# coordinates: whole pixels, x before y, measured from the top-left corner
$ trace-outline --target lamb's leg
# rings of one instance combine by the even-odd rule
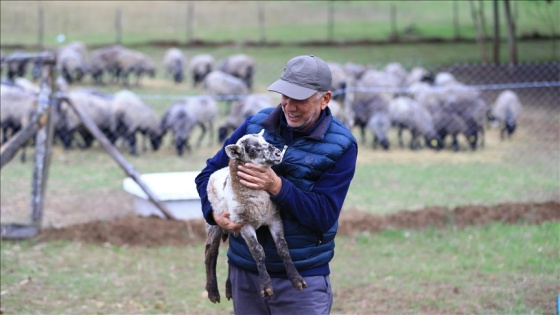
[[[271,233],[275,243],[278,252],[284,263],[287,273],[288,278],[291,282],[293,287],[298,290],[305,288],[307,288],[307,284],[297,270],[291,258],[287,244],[284,235],[282,223],[279,217],[274,222],[269,223],[269,229]]]
[[[265,262],[265,254],[262,245],[258,242],[255,230],[251,225],[247,224],[241,228],[241,234],[246,242],[253,257],[256,263],[258,271],[259,277],[259,281],[261,296],[265,297],[273,295],[273,290],[272,286],[271,279],[266,269]]]
[[[231,300],[232,296],[232,288],[230,274],[231,269],[228,263],[228,274],[226,282],[226,298],[229,300]]]
[[[219,250],[220,240],[223,233],[219,226],[215,226],[207,225],[206,228],[207,240],[206,238],[205,257],[206,279],[206,289],[208,293],[208,299],[214,303],[220,302],[220,296],[217,284],[216,269],[217,261]]]

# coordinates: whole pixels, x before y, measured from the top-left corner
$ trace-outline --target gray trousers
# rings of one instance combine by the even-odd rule
[[[272,296],[265,298],[261,297],[259,290],[259,284],[258,275],[230,265],[230,277],[232,285],[232,297],[235,314],[244,315],[271,314],[283,315],[294,314],[330,314],[333,300],[332,290],[329,276],[320,276],[304,277],[308,287],[301,290],[294,289],[288,279],[280,278],[272,278],[272,285],[274,292]]]

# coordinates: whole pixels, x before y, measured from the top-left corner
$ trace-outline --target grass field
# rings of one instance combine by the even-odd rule
[[[507,225],[496,223],[462,229],[397,230],[338,237],[332,276],[335,295],[333,314],[555,314],[555,299],[560,290],[559,239],[560,223],[551,222],[540,225]],[[2,241],[0,250],[2,314],[231,314],[231,302],[213,305],[204,297],[203,244],[181,247],[136,247],[69,242]],[[386,214],[432,206],[452,207],[471,204],[493,205],[506,202],[534,202],[560,199],[560,112],[557,106],[529,106],[513,140],[501,143],[496,129],[488,129],[485,148],[475,152],[427,151],[414,152],[394,146],[390,152],[372,150],[368,144],[360,145],[357,172],[343,209]],[[122,190],[122,180],[127,176],[97,144],[89,150],[63,151],[57,144],[52,155],[43,222],[44,227],[55,227],[110,218],[133,213],[132,197]],[[124,43],[139,44],[156,39],[185,41],[185,2],[146,2],[145,6],[127,2],[73,2],[53,1],[43,4],[47,20],[46,43],[55,47],[54,37],[61,32],[67,34],[67,41],[79,40],[91,45],[111,43],[114,39],[114,13],[119,4],[124,12]],[[211,53],[218,59],[240,52],[254,56],[259,66],[255,80],[255,92],[265,93],[267,85],[277,78],[287,60],[298,54],[313,53],[327,60],[382,66],[396,60],[409,68],[416,65],[428,67],[481,61],[476,44],[412,44],[334,47],[290,45],[274,47],[250,47],[238,45],[184,49],[188,57],[201,52]],[[299,41],[326,37],[325,25],[326,7],[324,1],[266,2],[267,40]],[[210,40],[240,40],[248,32],[258,40],[259,31],[252,17],[257,9],[256,2],[225,1],[219,3],[196,2],[195,37]],[[335,39],[388,38],[390,31],[390,3],[386,1],[346,2],[336,1]],[[2,222],[28,222],[33,163],[20,163],[17,157],[0,172],[0,205]],[[215,140],[182,157],[177,157],[168,139],[161,150],[134,157],[121,150],[126,160],[140,173],[198,171],[219,147]],[[397,7],[400,17],[398,30],[414,22],[424,35],[453,37],[452,3],[447,1],[399,1]],[[32,15],[37,13],[38,2],[2,1],[0,5],[0,46],[17,43],[32,45],[37,41],[37,26]],[[174,98],[202,93],[187,83],[175,86],[160,70],[155,79],[144,80],[142,87],[131,87],[161,114]],[[518,42],[519,59],[523,62],[558,61],[558,42],[536,40]],[[545,19],[538,19],[536,4],[514,1],[519,16],[518,35],[536,31],[546,35]],[[460,3],[461,36],[473,36],[473,30],[467,1]],[[166,47],[141,45],[134,47],[151,55],[159,66]],[[219,280],[223,284],[225,273],[225,257],[221,255]],[[507,43],[503,41],[500,59],[507,63]],[[115,93],[121,86],[104,86],[102,90]],[[549,12],[558,11],[560,2],[554,0]],[[306,16],[304,28],[294,23]],[[484,4],[488,17],[491,12],[489,0]],[[391,132],[391,140],[395,144],[397,133]]]

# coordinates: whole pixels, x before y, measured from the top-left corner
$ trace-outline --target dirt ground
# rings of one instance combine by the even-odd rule
[[[374,233],[387,229],[421,229],[435,227],[455,226],[459,228],[475,225],[480,225],[492,222],[501,222],[511,224],[537,224],[547,221],[560,221],[560,200],[541,203],[512,203],[493,206],[463,206],[448,210],[442,207],[432,207],[414,211],[403,211],[388,215],[376,215],[354,210],[343,211],[339,221],[339,235],[350,236],[360,232],[367,231]],[[130,215],[110,220],[97,221],[57,228],[51,228],[43,229],[37,237],[38,241],[69,240],[93,243],[110,243],[115,245],[142,246],[152,247],[165,245],[170,246],[179,246],[191,244],[198,244],[205,239],[204,221],[200,219],[188,221],[178,221],[166,220],[156,217],[145,217]]]

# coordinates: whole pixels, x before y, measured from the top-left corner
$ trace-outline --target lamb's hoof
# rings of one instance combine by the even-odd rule
[[[220,303],[220,297],[219,293],[212,293],[208,292],[208,299],[213,303]]]
[[[267,287],[269,288],[262,288],[261,291],[261,296],[264,297],[268,297],[273,295],[274,293],[272,287]]]
[[[301,290],[308,287],[305,281],[302,277],[298,277],[298,278],[292,281],[292,283],[293,287],[297,290]]]

